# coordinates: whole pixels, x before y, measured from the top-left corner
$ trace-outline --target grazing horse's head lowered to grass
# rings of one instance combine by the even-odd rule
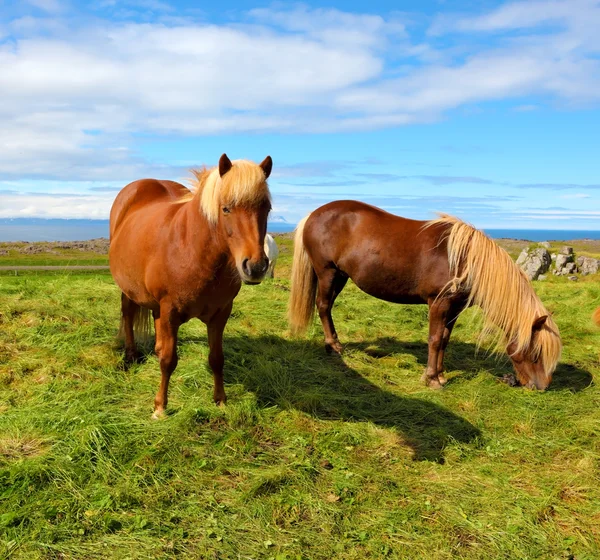
[[[439,219],[428,222],[427,226],[438,224],[449,226],[447,236],[449,269],[452,277],[447,286],[450,290],[459,289],[467,294],[466,306],[477,305],[482,309],[485,322],[484,333],[497,329],[495,351],[501,351],[505,346],[520,385],[545,390],[550,383],[560,357],[562,346],[558,328],[535,292],[530,281],[505,251],[480,231],[453,216],[441,215]]]

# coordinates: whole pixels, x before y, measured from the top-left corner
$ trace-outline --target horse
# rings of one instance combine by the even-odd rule
[[[422,379],[430,388],[439,389],[446,383],[443,365],[444,353],[457,318],[461,311],[472,305],[482,307],[485,331],[492,329],[497,333],[494,350],[499,352],[505,345],[517,377],[511,376],[513,383],[544,390],[550,383],[561,353],[561,340],[557,326],[541,302],[528,279],[507,253],[482,232],[457,218],[443,214],[431,221],[419,221],[400,217],[357,201],[343,200],[329,203],[317,209],[301,221],[296,230],[288,317],[293,334],[303,334],[312,319],[316,305],[324,330],[326,352],[341,354],[342,350],[331,315],[333,304],[349,278],[364,292],[385,301],[408,304],[427,304],[429,308],[428,361]]]
[[[269,261],[269,263],[266,275],[267,278],[274,278],[274,269],[277,259],[279,255],[279,251],[276,243],[274,239],[271,235],[267,233],[265,237],[264,248],[265,253]]]
[[[178,362],[176,345],[179,326],[193,318],[198,318],[207,325],[209,352],[208,362],[214,376],[214,400],[217,405],[227,402],[223,382],[224,359],[222,346],[223,332],[242,282],[249,284],[261,283],[269,265],[263,247],[271,199],[267,181],[272,169],[272,160],[269,155],[259,165],[247,160],[231,160],[223,153],[216,168],[194,170],[193,191],[174,181],[143,179],[130,183],[119,192],[111,208],[109,259],[111,274],[121,290],[121,331],[125,339],[125,363],[129,364],[139,359],[133,330],[140,334],[149,334],[150,312],[153,316],[156,336],[155,350],[160,362],[161,382],[154,401],[154,419],[163,416],[167,407],[169,379]]]
[[[595,324],[599,326],[600,326],[600,307],[597,307],[592,316],[592,318]]]

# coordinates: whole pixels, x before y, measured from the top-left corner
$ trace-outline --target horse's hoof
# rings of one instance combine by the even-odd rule
[[[343,349],[342,345],[338,342],[336,342],[332,344],[326,344],[325,347],[326,353],[330,355],[333,353],[339,356],[341,356]]]
[[[438,375],[438,378],[439,382],[442,386],[447,384],[448,380],[442,375]]]
[[[132,366],[133,365],[139,362],[140,358],[140,357],[137,351],[126,351],[124,359],[124,363],[126,367]]]
[[[421,376],[421,381],[427,386],[431,389],[435,390],[439,390],[443,388],[443,385],[439,377],[429,377],[426,372]]]
[[[215,405],[219,407],[223,407],[226,405],[227,401],[227,397],[224,395],[220,396],[214,396],[214,401]]]
[[[163,409],[156,409],[152,415],[151,418],[153,420],[160,420],[165,418],[166,416],[165,410]]]

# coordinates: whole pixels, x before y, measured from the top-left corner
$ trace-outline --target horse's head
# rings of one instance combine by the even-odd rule
[[[219,210],[218,227],[226,240],[241,278],[245,283],[254,284],[260,283],[268,269],[268,260],[264,251],[264,241],[267,225],[267,218],[271,208],[270,196],[266,180],[272,171],[272,160],[269,155],[258,165],[248,161],[240,160],[232,162],[224,153],[219,160],[218,170],[221,186],[217,191],[219,199]]]
[[[550,337],[556,336],[559,346],[560,344],[558,337],[546,324],[548,320],[548,315],[543,315],[534,320],[531,329],[531,336],[529,344],[525,347],[520,349],[516,341],[509,343],[507,347],[507,352],[512,361],[518,382],[523,386],[533,389],[545,390],[551,382],[553,372],[556,366],[557,357],[553,361],[545,359],[544,342],[552,344],[557,341]],[[548,337],[546,341],[539,340],[544,336]],[[548,330],[547,334],[544,330]]]

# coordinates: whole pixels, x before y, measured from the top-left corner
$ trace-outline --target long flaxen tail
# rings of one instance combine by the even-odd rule
[[[151,311],[147,308],[138,306],[135,312],[133,324],[136,342],[143,344],[148,342],[152,338],[151,317]],[[124,319],[122,315],[121,318],[118,334],[118,338],[123,340],[125,339],[124,324]]]
[[[594,312],[592,316],[592,318],[596,325],[600,326],[600,307],[598,307]]]
[[[293,334],[304,334],[314,315],[317,286],[317,278],[303,241],[303,236],[305,224],[308,219],[308,215],[297,226],[294,239],[294,252],[291,279],[291,291],[288,308],[288,319]]]

